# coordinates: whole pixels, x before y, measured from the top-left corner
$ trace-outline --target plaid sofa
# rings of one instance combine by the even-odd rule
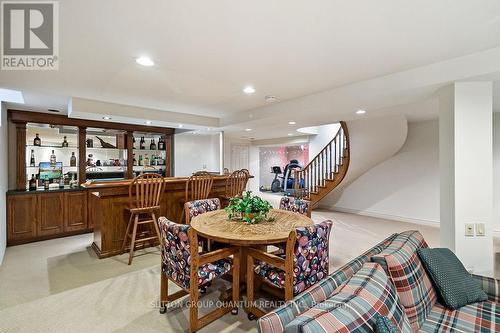
[[[345,265],[283,306],[261,317],[257,323],[260,333],[299,333],[312,332],[316,333],[337,332],[371,332],[374,318],[372,305],[387,301],[387,293],[375,293],[372,287],[366,287],[367,282],[358,276],[366,269],[373,269],[371,261],[377,264],[381,271],[385,270],[387,278],[397,291],[398,299],[388,316],[397,320],[411,323],[399,326],[403,333],[414,332],[500,332],[500,284],[500,280],[476,275],[472,276],[478,280],[489,297],[488,301],[465,306],[457,310],[449,310],[438,303],[432,286],[429,282],[425,272],[414,256],[416,248],[428,246],[417,231],[409,231],[398,234],[394,234]],[[331,305],[338,304],[340,298],[345,299],[345,290],[354,290],[351,299],[355,299],[364,287],[371,289],[364,293],[379,297],[362,305],[350,304],[348,311],[354,311],[358,316],[352,317]],[[387,260],[400,260],[413,263],[396,266],[400,269],[390,272],[383,258]],[[404,318],[399,318],[396,312],[400,307],[404,309]],[[397,279],[405,272],[409,279]],[[394,262],[390,262],[390,266],[394,268]]]

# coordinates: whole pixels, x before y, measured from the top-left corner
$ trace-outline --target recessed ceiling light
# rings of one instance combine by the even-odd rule
[[[111,120],[111,117],[107,116],[102,117],[103,120]]]
[[[366,112],[366,110],[359,109],[361,110],[357,110],[356,113],[357,114],[359,115],[367,113]]]
[[[154,63],[152,59],[146,56],[142,56],[138,58],[137,57],[136,62],[139,64],[143,66],[149,67],[154,66]]]
[[[144,124],[150,125],[152,122],[148,120],[144,122],[146,123]]]
[[[247,128],[244,130],[248,132],[251,131],[253,130],[250,128]]]
[[[183,128],[183,125],[181,124],[178,125],[179,128]]]
[[[294,121],[289,121],[288,124],[290,125],[294,125],[297,123]]]
[[[247,94],[252,94],[256,92],[254,91],[256,91],[254,87],[250,86],[246,86],[243,90],[243,92]]]
[[[291,133],[286,134],[289,136],[290,136],[294,135]]]

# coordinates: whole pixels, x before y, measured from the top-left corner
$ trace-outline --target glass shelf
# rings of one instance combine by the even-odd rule
[[[134,153],[135,151],[154,152],[165,152],[165,150],[155,149],[156,150],[147,149],[143,149],[135,148],[133,149]]]
[[[78,166],[78,165],[76,166],[64,165],[61,167],[66,168],[77,168]],[[26,165],[26,168],[29,168],[34,169],[34,168],[38,169],[40,167],[38,166],[32,166]]]
[[[95,147],[86,147],[86,149],[87,151],[92,150],[99,150],[116,151],[125,151],[128,149],[126,148],[111,148]]]
[[[59,144],[60,145],[55,145],[55,144],[53,145],[43,145],[39,146],[33,145],[26,145],[26,147],[33,148],[44,148],[61,149],[78,149],[78,147],[77,146],[73,146],[63,147]]]

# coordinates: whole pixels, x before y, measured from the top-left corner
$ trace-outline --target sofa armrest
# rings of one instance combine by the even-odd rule
[[[491,301],[496,302],[500,302],[500,280],[494,279],[494,278],[477,275],[472,275],[474,279],[480,282],[482,288],[486,293],[488,295],[488,299]]]

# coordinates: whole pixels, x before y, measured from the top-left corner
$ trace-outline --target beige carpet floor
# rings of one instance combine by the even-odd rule
[[[159,287],[159,250],[151,249],[144,254],[135,258],[132,266],[126,265],[126,255],[99,260],[90,248],[92,235],[88,234],[8,248],[0,272],[0,332],[185,332],[188,326],[188,310],[181,300],[164,315],[159,314],[157,306]],[[331,238],[331,269],[337,268],[392,233],[410,229],[419,229],[432,247],[438,245],[439,233],[436,228],[326,211],[315,211],[312,218],[317,222],[331,218],[335,223]],[[249,321],[241,310],[237,316],[227,315],[199,332],[256,332],[255,323]],[[223,282],[214,285],[204,297],[205,301],[216,300]]]

